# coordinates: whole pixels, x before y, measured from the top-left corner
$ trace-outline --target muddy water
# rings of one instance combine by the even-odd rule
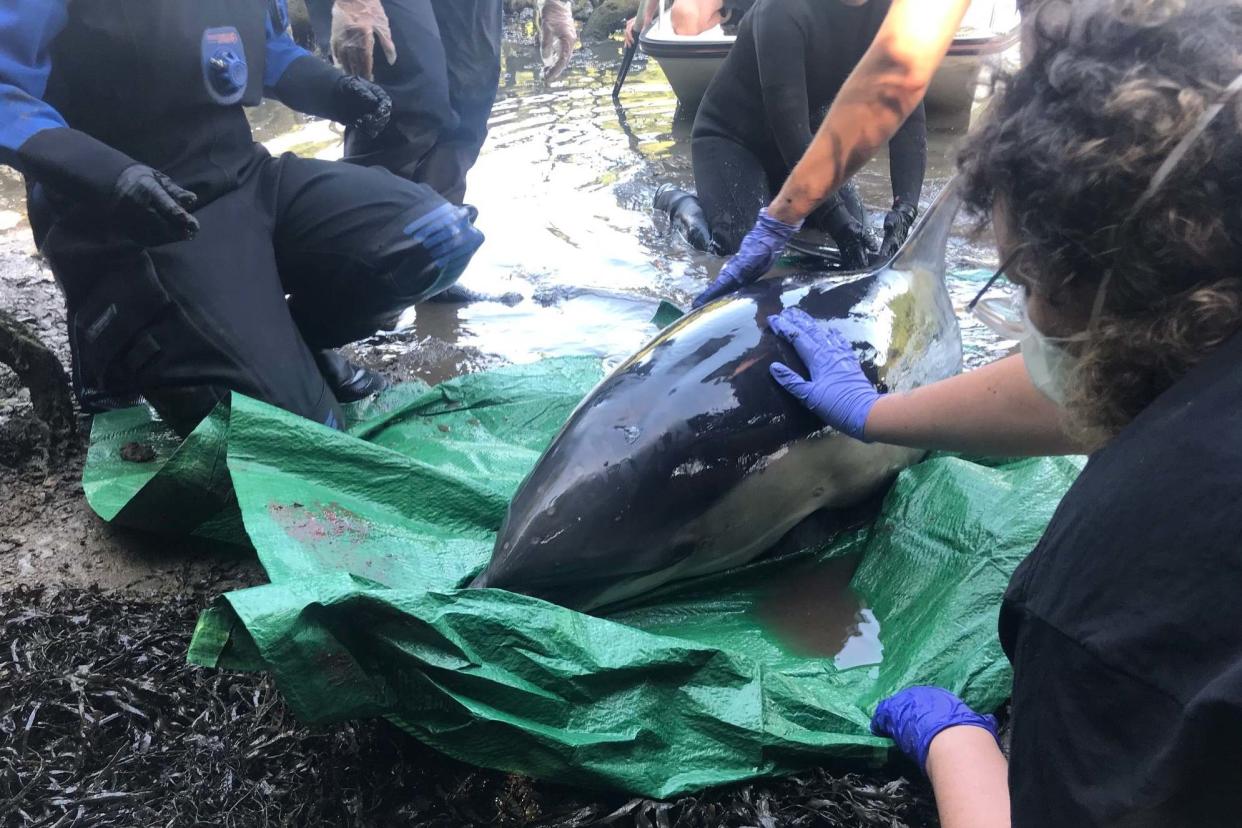
[[[527,362],[550,356],[593,355],[615,363],[634,351],[655,332],[649,320],[662,297],[683,305],[717,273],[722,260],[692,250],[649,208],[657,185],[667,181],[692,189],[688,121],[675,118],[676,102],[655,60],[635,64],[618,108],[609,96],[620,46],[614,42],[587,48],[577,56],[565,78],[550,87],[541,83],[534,40],[517,34],[506,40],[500,95],[494,109],[489,139],[469,180],[468,200],[480,209],[479,225],[488,240],[461,281],[467,288],[494,293],[519,292],[525,299],[512,308],[495,302],[458,306],[432,304],[407,312],[399,330],[366,343],[393,372],[434,382],[462,372],[509,362]],[[257,136],[272,150],[330,159],[341,156],[341,128],[323,121],[310,121],[270,102],[251,113]],[[991,244],[971,242],[963,232],[950,242],[950,289],[959,308],[974,294],[982,269],[996,262]],[[929,138],[929,164],[924,204],[950,177],[952,149],[963,133],[962,124],[936,126]],[[0,167],[0,232],[25,235],[24,194],[19,177]],[[858,182],[877,226],[891,198],[884,156],[859,173]],[[968,365],[984,363],[1005,347],[980,326],[963,317]]]
[[[790,653],[813,658],[831,658],[839,670],[881,663],[883,648],[880,637],[880,623],[861,595],[850,586],[861,559],[856,556],[847,556],[823,562],[813,562],[793,567],[766,586],[754,612],[756,618]]]
[[[635,65],[618,108],[610,97],[619,47],[615,42],[588,48],[577,57],[565,78],[548,88],[539,78],[537,54],[532,42],[512,37],[506,44],[500,95],[494,108],[489,139],[469,180],[468,200],[481,210],[478,224],[488,239],[462,280],[462,285],[492,294],[519,292],[525,300],[512,307],[494,302],[459,306],[429,304],[407,313],[399,330],[367,343],[390,369],[434,382],[467,370],[552,356],[593,355],[614,363],[629,355],[655,332],[649,320],[661,298],[683,305],[718,272],[722,260],[692,250],[649,208],[656,188],[663,181],[693,189],[688,121],[675,118],[676,102],[655,60]],[[323,122],[309,122],[271,103],[253,113],[257,134],[272,149],[334,159],[340,155],[340,129]],[[973,242],[962,232],[950,242],[950,289],[959,308],[972,296],[983,269],[996,262],[990,243]],[[964,132],[963,124],[937,124],[929,138],[929,165],[924,203],[949,179],[953,148]],[[857,179],[877,227],[891,198],[885,157],[879,157]],[[983,327],[963,318],[969,365],[990,361],[1002,346]]]

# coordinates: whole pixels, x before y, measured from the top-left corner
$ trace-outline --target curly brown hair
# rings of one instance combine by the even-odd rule
[[[1231,0],[1044,0],[1032,20],[1034,49],[1024,69],[1004,81],[988,120],[968,140],[959,158],[967,204],[984,219],[1001,203],[1008,231],[1021,242],[1013,265],[1022,283],[1053,304],[1099,294],[1101,303],[1067,388],[1066,415],[1071,429],[1094,446],[1106,441],[1242,326],[1242,95],[1223,96],[1242,71],[1242,2]],[[1157,171],[1186,135],[1201,130],[1163,184],[1143,198]],[[1204,113],[1224,98],[1226,107],[1203,128]]]

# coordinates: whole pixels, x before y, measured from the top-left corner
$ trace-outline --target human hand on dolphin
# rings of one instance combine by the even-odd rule
[[[818,322],[801,309],[794,307],[767,318],[772,331],[792,345],[810,373],[808,380],[782,363],[773,363],[769,370],[775,380],[804,405],[831,426],[852,437],[865,441],[864,429],[869,413],[881,396],[864,374],[852,345],[840,332]]]
[[[773,217],[765,208],[760,211],[756,224],[743,240],[737,253],[725,264],[716,280],[693,300],[692,307],[696,309],[709,302],[729,294],[761,277],[775,264],[789,241],[802,226],[802,222],[790,224]]]

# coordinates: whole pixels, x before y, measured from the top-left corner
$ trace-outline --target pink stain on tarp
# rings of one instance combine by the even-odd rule
[[[386,582],[391,560],[389,555],[376,555],[367,545],[373,527],[368,519],[336,503],[312,507],[296,502],[287,504],[273,502],[268,505],[269,515],[288,537],[298,542],[325,570],[344,571],[380,582]]]

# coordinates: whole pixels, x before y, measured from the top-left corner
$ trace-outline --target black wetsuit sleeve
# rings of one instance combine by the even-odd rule
[[[921,101],[889,142],[890,174],[894,200],[918,206],[926,170],[927,152],[926,118],[924,105]]]
[[[804,30],[797,20],[773,4],[765,6],[753,19],[755,44],[766,118],[787,170],[791,170],[802,157],[813,139],[806,74],[806,42]]]

